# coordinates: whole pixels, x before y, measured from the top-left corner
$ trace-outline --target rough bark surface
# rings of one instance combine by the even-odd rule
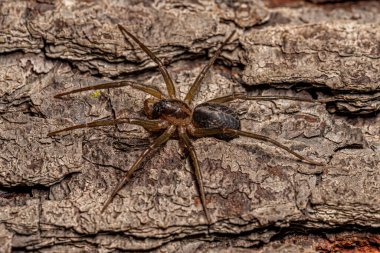
[[[288,1],[180,1],[54,1],[9,1],[0,1],[0,252],[108,252],[149,250],[153,252],[301,252],[317,252],[321,250],[344,250],[347,241],[374,252],[379,249],[380,205],[380,77],[380,4],[376,1],[367,1],[316,5],[300,1],[290,7]],[[120,23],[139,38],[164,61],[175,82],[178,93],[183,98],[192,82],[218,46],[233,29],[237,34],[205,79],[196,99],[196,103],[235,92],[244,92],[250,95],[282,95],[331,100],[326,104],[280,100],[270,101],[237,101],[229,104],[242,119],[242,129],[271,137],[313,160],[321,162],[326,166],[310,166],[269,144],[242,137],[226,142],[211,138],[193,140],[203,172],[207,203],[213,223],[208,226],[200,203],[191,165],[177,140],[173,139],[147,159],[142,167],[119,193],[106,211],[101,215],[100,209],[113,188],[154,137],[140,127],[124,125],[69,132],[53,138],[46,136],[49,132],[68,126],[107,118],[129,116],[144,117],[142,110],[145,95],[128,87],[97,92],[83,92],[60,100],[52,98],[57,93],[79,87],[127,78],[165,91],[163,80],[152,61],[131,40],[125,40],[116,26]]]

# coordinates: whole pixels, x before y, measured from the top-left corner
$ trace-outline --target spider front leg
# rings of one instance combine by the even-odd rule
[[[79,129],[95,127],[104,126],[108,126],[122,124],[128,123],[127,124],[139,125],[143,127],[149,131],[156,131],[160,130],[165,129],[168,127],[168,123],[166,121],[162,120],[146,120],[142,119],[126,118],[121,118],[123,119],[105,120],[95,121],[83,124],[76,125],[55,131],[48,133],[47,137],[51,137],[63,132]]]
[[[85,87],[72,90],[55,95],[54,98],[60,98],[63,96],[67,95],[84,91],[95,90],[103,89],[116,88],[122,87],[129,86],[135,89],[142,91],[155,97],[159,99],[164,98],[166,97],[164,96],[163,96],[162,92],[155,88],[151,87],[147,87],[145,86],[131,81],[124,80],[120,81],[115,81],[102,84]]]
[[[114,189],[105,203],[101,211],[103,213],[116,195],[120,190],[127,182],[131,177],[133,173],[137,170],[142,162],[153,150],[157,148],[161,145],[165,143],[166,143],[176,130],[176,126],[172,125],[166,129],[164,133],[163,133],[156,139],[154,141],[140,156],[134,163],[123,178],[117,185]]]
[[[139,40],[122,26],[119,24],[118,26],[125,38],[128,36],[133,39],[148,56],[157,64],[161,73],[163,77],[167,88],[168,94],[170,98],[176,98],[176,92],[174,84],[167,70],[159,58],[152,52]]]
[[[302,161],[311,165],[324,166],[324,164],[317,162],[311,160],[293,151],[289,148],[277,141],[265,136],[244,131],[239,130],[230,128],[219,129],[197,128],[190,127],[188,130],[193,136],[198,137],[203,137],[212,136],[220,134],[224,134],[232,136],[243,136],[271,143],[280,148],[284,150],[298,158]]]
[[[208,71],[214,63],[217,58],[221,53],[223,48],[229,41],[232,38],[236,31],[233,31],[230,35],[222,44],[217,50],[214,55],[209,61],[199,74],[186,95],[185,100],[186,103],[190,104],[198,89],[203,79]]]
[[[186,129],[182,127],[181,126],[178,130],[180,139],[182,140],[186,148],[189,152],[194,166],[196,179],[199,191],[201,201],[202,205],[208,224],[211,224],[211,219],[208,210],[206,206],[206,201],[203,183],[202,174],[200,168],[199,163],[195,149],[188,136],[186,133]]]

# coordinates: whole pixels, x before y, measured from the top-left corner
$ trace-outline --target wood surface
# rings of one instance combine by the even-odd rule
[[[351,245],[376,252],[380,244],[380,115],[380,3],[376,1],[327,1],[282,1],[278,0],[212,1],[145,1],[125,0],[82,1],[76,0],[39,1],[17,1],[3,0],[0,4],[0,252],[122,252],[129,251],[174,252],[316,252],[337,248],[343,250]],[[127,125],[73,131],[54,137],[46,137],[49,132],[75,124],[116,117],[144,117],[142,110],[146,94],[127,88],[78,93],[61,100],[52,98],[55,94],[72,89],[122,79],[131,80],[166,91],[163,79],[152,60],[131,40],[126,40],[117,27],[120,23],[162,59],[176,84],[177,93],[183,98],[197,75],[227,35],[236,30],[235,36],[207,75],[195,99],[195,105],[219,96],[242,92],[252,95],[281,95],[330,100],[327,104],[282,100],[270,101],[234,101],[228,105],[240,115],[243,130],[265,135],[279,141],[298,153],[326,165],[318,167],[306,164],[272,145],[243,137],[226,142],[211,138],[193,140],[203,173],[207,204],[213,224],[208,226],[200,203],[192,167],[177,140],[171,140],[148,159],[119,193],[104,214],[99,213],[103,204],[116,184],[154,137],[140,127]]]

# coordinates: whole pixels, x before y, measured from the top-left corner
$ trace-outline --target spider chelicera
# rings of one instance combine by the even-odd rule
[[[198,138],[203,137],[212,136],[222,140],[229,140],[242,136],[251,138],[271,143],[284,150],[306,163],[314,165],[323,165],[323,164],[313,161],[293,151],[279,142],[268,137],[240,130],[240,120],[233,110],[223,104],[237,99],[246,100],[268,100],[283,99],[310,102],[317,102],[314,100],[294,97],[282,96],[249,96],[243,93],[238,93],[213,99],[193,107],[191,102],[199,88],[202,81],[208,71],[222,51],[223,47],[231,40],[235,33],[235,31],[224,41],[197,77],[187,93],[184,100],[179,99],[176,94],[176,90],[173,81],[163,63],[139,40],[122,26],[120,24],[118,27],[126,39],[130,38],[135,41],[146,54],[157,64],[166,84],[168,94],[166,95],[157,89],[152,87],[148,87],[129,80],[121,80],[72,90],[55,95],[56,98],[79,92],[128,86],[151,95],[153,98],[146,99],[144,103],[144,111],[148,119],[126,118],[121,118],[110,120],[102,120],[73,126],[49,133],[48,136],[54,136],[62,132],[76,129],[93,127],[123,124],[129,124],[140,125],[148,131],[160,134],[139,157],[133,164],[120,182],[116,186],[103,206],[101,213],[107,208],[121,188],[125,185],[132,175],[139,167],[145,158],[154,150],[164,144],[172,137],[177,137],[188,151],[195,170],[195,176],[204,213],[209,224],[212,222],[207,208],[204,188],[202,179],[202,175],[197,155],[190,137]]]

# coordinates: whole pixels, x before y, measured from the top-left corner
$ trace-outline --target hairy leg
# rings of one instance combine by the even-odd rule
[[[167,70],[159,58],[152,52],[140,41],[133,35],[129,32],[122,26],[118,25],[119,28],[125,37],[129,36],[129,37],[133,39],[148,56],[157,64],[166,84],[168,92],[169,97],[172,98],[176,98],[176,92],[175,87],[171,78]]]
[[[233,36],[235,33],[235,31],[233,31],[230,35],[222,44],[215,53],[214,55],[209,61],[206,66],[205,66],[197,77],[196,79],[189,90],[185,98],[185,102],[189,104],[190,104],[198,89],[203,79],[208,71],[222,51],[223,48],[229,41]]]
[[[158,89],[151,87],[147,87],[143,85],[130,81],[124,80],[120,80],[122,81],[117,81],[96,85],[80,88],[72,90],[55,95],[54,98],[60,98],[63,96],[67,95],[84,91],[95,90],[113,88],[117,88],[122,87],[129,86],[135,89],[142,91],[151,95],[159,99],[163,97],[163,94]]]
[[[285,96],[251,96],[244,93],[237,93],[229,95],[220,97],[212,99],[206,102],[217,103],[224,103],[239,99],[242,100],[261,100],[265,101],[280,100],[280,99],[298,101],[316,103],[324,103],[331,102],[334,100],[326,99],[310,99],[297,97]]]
[[[168,123],[166,121],[160,120],[147,120],[141,119],[127,118],[123,118],[121,119],[107,120],[103,120],[91,122],[83,124],[76,125],[55,131],[49,133],[47,136],[50,137],[54,136],[60,133],[77,129],[96,127],[103,126],[108,126],[122,124],[130,124],[139,125],[150,131],[155,131],[163,129],[165,129],[168,127]]]
[[[227,128],[221,129],[217,129],[195,128],[187,128],[190,130],[188,130],[191,134],[192,135],[196,137],[201,137],[212,136],[218,134],[227,134],[237,136],[243,136],[271,143],[293,155],[301,160],[306,163],[319,166],[323,166],[324,164],[317,162],[311,160],[293,151],[289,148],[277,141],[265,136],[239,130]]]
[[[203,183],[201,170],[200,169],[199,163],[196,152],[187,134],[186,133],[186,129],[182,127],[179,130],[179,136],[180,138],[183,142],[186,148],[189,152],[194,166],[197,183],[200,195],[201,202],[205,213],[206,218],[209,224],[211,223],[211,219],[206,206],[206,201]]]
[[[140,156],[134,163],[123,178],[117,185],[113,190],[109,197],[103,206],[102,210],[100,211],[103,213],[116,195],[119,191],[127,182],[131,177],[134,172],[139,168],[139,166],[146,157],[155,149],[161,145],[167,142],[172,135],[176,130],[176,126],[172,125],[166,129],[164,133],[159,136]]]

